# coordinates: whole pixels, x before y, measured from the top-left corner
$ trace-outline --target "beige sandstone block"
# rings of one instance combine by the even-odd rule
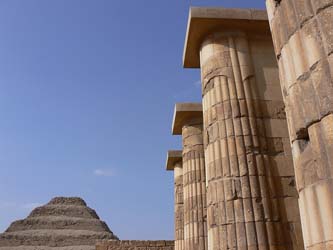
[[[317,66],[315,70],[313,71],[311,75],[311,79],[313,83],[318,100],[318,104],[320,112],[320,118],[321,118],[326,115],[333,110],[333,88],[331,82],[332,82],[332,78],[331,74],[329,70],[329,67],[326,61],[320,61]]]
[[[317,37],[313,36],[313,34],[309,34],[309,32],[304,32],[302,29],[298,32],[300,33],[303,49],[303,51],[301,52],[306,59],[307,68],[306,72],[307,71],[316,63],[321,59],[321,54],[322,54],[319,46],[318,43]],[[303,29],[306,30],[306,28]]]
[[[279,71],[279,76],[281,89],[283,100],[286,106],[286,99],[285,99],[288,93],[288,89],[289,85],[288,84],[288,80],[286,76],[285,69],[284,61],[281,56],[277,60]]]
[[[298,195],[295,185],[295,181],[294,177],[280,178],[276,177],[275,179],[278,184],[276,185],[277,189],[277,195],[280,197],[297,197]]]
[[[251,195],[251,190],[249,185],[250,185],[249,177],[248,176],[244,176],[240,178],[241,186],[241,198],[246,199],[244,198],[249,198],[253,197]]]
[[[277,68],[276,68],[272,66],[276,64],[276,59],[273,53],[272,55],[262,54],[264,55],[254,55],[252,59],[256,62],[254,66],[255,68],[256,81],[258,85],[258,86],[265,87],[265,85],[275,85],[280,87],[279,74],[279,72]]]
[[[285,122],[285,120],[277,119],[264,119],[266,134],[267,137],[280,137],[287,138],[289,137],[288,132],[287,125]]]
[[[228,226],[224,225],[218,228],[219,235],[218,233],[218,240],[217,240],[219,247],[216,249],[220,249],[227,250],[228,248],[228,243],[227,239],[228,240],[227,236],[228,234],[227,227]]]
[[[228,248],[236,248],[237,246],[237,242],[236,225],[234,224],[230,224],[228,225],[227,226],[228,238],[227,243],[228,241]]]
[[[306,64],[305,55],[303,52],[303,48],[302,44],[303,42],[301,36],[299,32],[297,32],[293,35],[292,35],[288,42],[291,55],[292,55],[293,61],[293,65],[295,66],[295,70],[296,78],[298,78],[305,73],[308,69]],[[282,1],[285,2],[287,1]]]
[[[275,16],[272,20],[271,25],[271,29],[273,36],[273,43],[275,48],[276,54],[280,54],[281,52],[282,47],[285,45],[288,39],[288,36],[287,29],[280,29],[280,27],[285,27],[287,26],[286,21],[284,14],[281,10],[280,8],[276,8],[275,12]],[[275,40],[274,38],[275,36]]]
[[[275,12],[276,2],[275,0],[266,0],[266,6],[268,17],[269,22],[271,23],[274,17]]]
[[[266,227],[265,223],[261,221],[257,221],[256,223],[255,221],[255,228],[251,229],[252,231],[256,230],[256,237],[257,243],[259,247],[259,249],[268,249],[266,248],[268,241],[266,231]],[[261,246],[263,247],[260,247]]]
[[[293,2],[295,1],[288,0],[284,0],[280,2],[280,5],[278,11],[282,11],[280,12],[283,13],[285,24],[284,28],[286,31],[287,35],[287,39],[293,34],[294,34],[296,30],[298,27],[298,25]]]
[[[294,9],[296,12],[297,21],[299,25],[304,23],[305,21],[309,19],[314,15],[313,12],[311,4],[309,0],[300,0],[296,1],[292,1],[294,2]]]
[[[286,44],[281,51],[281,56],[279,60],[280,61],[283,68],[284,76],[284,87],[287,93],[283,93],[285,97],[288,92],[289,92],[289,88],[296,82],[297,76],[296,78],[295,65],[293,64],[293,60],[291,56],[291,52],[289,44]]]
[[[281,100],[282,98],[281,87],[277,85],[265,85],[267,86],[263,89],[259,89],[258,92],[258,98],[262,100]]]
[[[283,143],[284,151],[285,156],[291,156],[291,145],[289,139],[290,138],[282,138]]]
[[[315,12],[318,13],[320,11],[321,11],[326,8],[330,8],[328,7],[333,4],[333,1],[331,0],[324,0],[318,1],[314,0],[310,0],[310,3],[311,1],[313,7],[314,7]]]
[[[254,213],[252,203],[252,199],[243,199],[244,214],[244,218],[246,222],[253,222],[254,220]]]
[[[241,199],[238,199],[234,201],[235,218],[235,222],[238,223],[244,223],[245,220],[243,210],[243,203]]]
[[[253,218],[255,222],[264,221],[264,208],[262,203],[262,199],[260,198],[254,198],[256,199],[252,199],[252,205],[254,208],[254,218]]]
[[[237,241],[237,247],[240,249],[247,249],[247,245],[248,245],[246,233],[245,223],[236,223],[236,227]]]

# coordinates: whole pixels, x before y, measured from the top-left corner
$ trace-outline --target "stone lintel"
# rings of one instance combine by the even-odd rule
[[[219,31],[243,31],[251,34],[255,33],[271,35],[266,10],[252,9],[240,9],[218,8],[194,7],[190,7],[188,22],[183,55],[183,64],[184,68],[200,68],[200,58],[199,53],[201,45],[205,38],[211,33]]]
[[[172,134],[175,135],[181,135],[182,133],[182,127],[190,122],[190,121],[195,120],[202,120],[203,118],[203,113],[202,104],[200,103],[177,103],[175,106],[173,121],[172,128]]]
[[[182,161],[182,151],[180,150],[169,150],[167,154],[166,169],[168,171],[173,171],[176,163]]]

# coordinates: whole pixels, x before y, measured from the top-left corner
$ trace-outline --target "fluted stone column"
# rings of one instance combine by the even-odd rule
[[[175,109],[173,125],[173,135],[182,135],[183,149],[183,181],[184,203],[184,250],[203,250],[207,249],[207,238],[206,215],[206,199],[205,176],[205,171],[202,128],[202,104],[186,103],[176,104]]]
[[[286,110],[296,175],[296,181],[300,199],[301,219],[306,249],[333,249],[333,119],[333,0],[266,0],[273,39],[280,72],[281,85],[286,106]]]
[[[174,209],[175,213],[174,217],[175,229],[175,250],[184,250],[184,215],[183,182],[183,178],[182,155],[182,151],[172,150],[174,151],[168,151],[166,166],[167,171],[174,171]]]
[[[204,137],[207,192],[207,205],[208,249],[303,249],[303,244],[298,206],[287,126],[284,110],[283,100],[279,84],[278,71],[273,49],[267,18],[265,11],[235,9],[191,8],[184,57],[184,67],[201,67],[204,125]]]

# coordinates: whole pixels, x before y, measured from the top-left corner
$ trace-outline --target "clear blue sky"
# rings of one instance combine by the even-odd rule
[[[173,110],[175,102],[200,101],[199,74],[198,70],[183,69],[181,62],[189,6],[212,6],[264,8],[264,0],[204,0],[200,1],[178,0],[117,0],[0,0],[0,7],[0,211],[0,231],[5,230],[11,221],[27,216],[34,206],[48,202],[53,196],[79,196],[85,199],[90,207],[95,208],[100,216],[121,239],[173,239],[173,175],[164,170],[167,149],[180,149],[181,139],[170,135]]]

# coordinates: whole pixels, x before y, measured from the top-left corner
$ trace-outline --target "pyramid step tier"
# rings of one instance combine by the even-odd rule
[[[111,232],[105,222],[95,219],[76,218],[64,216],[40,216],[36,217],[28,218],[24,220],[20,220],[13,222],[6,232],[10,232],[30,230],[40,230],[47,229],[60,230],[58,229],[86,230],[100,232]]]
[[[0,247],[0,250],[95,250],[95,246],[87,246],[80,245],[76,246],[72,246],[60,247],[55,247],[37,246],[23,246],[5,247]]]
[[[1,247],[29,246],[37,246],[56,247],[77,246],[81,245],[94,246],[97,240],[109,239],[113,239],[116,237],[110,233],[104,232],[98,232],[83,230],[25,230],[27,231],[11,232],[5,233],[0,236]]]
[[[39,207],[33,210],[29,216],[27,217],[30,218],[42,216],[64,216],[76,218],[96,219],[100,219],[99,218],[95,211],[89,207],[73,205],[48,205],[40,207]]]
[[[105,222],[101,221],[95,211],[87,206],[83,199],[76,197],[56,197],[45,205],[34,209],[26,219],[13,222],[6,231],[6,232],[0,235],[0,250],[77,250],[95,250],[95,245],[98,240],[118,240],[117,236],[114,235]]]

